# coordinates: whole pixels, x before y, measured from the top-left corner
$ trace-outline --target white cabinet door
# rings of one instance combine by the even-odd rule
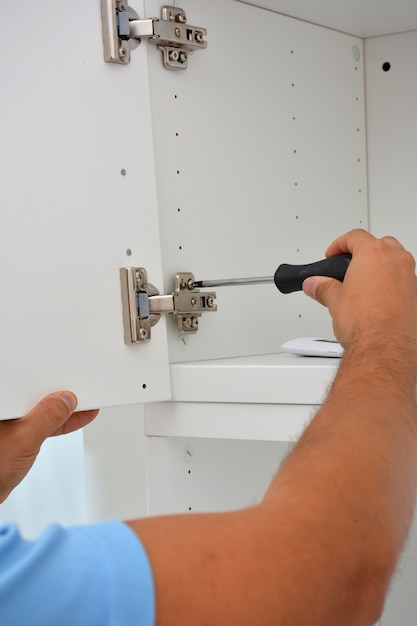
[[[46,0],[40,4],[25,0],[2,6],[0,37],[2,42],[0,120],[1,145],[0,268],[0,414],[1,418],[19,415],[44,393],[66,387],[77,393],[82,408],[133,403],[170,397],[165,324],[164,319],[153,329],[151,342],[146,345],[124,345],[119,268],[130,265],[146,267],[149,281],[161,289],[162,278],[153,157],[146,46],[140,46],[130,67],[103,63],[100,2]],[[144,13],[140,2],[131,2],[136,11]]]

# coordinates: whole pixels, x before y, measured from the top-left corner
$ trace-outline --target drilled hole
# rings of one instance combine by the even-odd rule
[[[388,72],[391,68],[391,64],[388,62],[384,62],[382,66],[382,68],[384,72]]]

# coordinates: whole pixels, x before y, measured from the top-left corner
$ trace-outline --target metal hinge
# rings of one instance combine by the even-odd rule
[[[207,33],[205,28],[188,25],[185,11],[181,8],[170,6],[163,6],[161,12],[161,18],[139,19],[138,13],[122,0],[101,0],[102,26],[103,33],[104,61],[126,65],[130,63],[130,52],[138,46],[142,39],[146,39],[151,43],[156,44],[162,52],[165,67],[172,69],[187,69],[188,55],[194,51],[204,49],[208,46],[205,37]]]
[[[194,275],[190,273],[176,273],[174,291],[167,295],[160,295],[157,289],[148,282],[146,269],[138,267],[126,267],[120,269],[125,344],[150,341],[151,335],[151,328],[159,321],[161,314],[167,313],[175,317],[179,332],[184,333],[197,333],[199,326],[199,319],[204,312],[217,311],[217,305],[215,304],[216,292],[203,292],[193,287]]]

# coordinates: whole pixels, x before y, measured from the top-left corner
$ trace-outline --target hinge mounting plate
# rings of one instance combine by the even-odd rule
[[[137,13],[123,0],[101,0],[102,29],[103,35],[104,61],[125,65],[129,63],[131,51],[138,46],[142,39],[146,39],[151,43],[158,45],[163,54],[164,65],[169,69],[186,69],[188,64],[188,55],[194,51],[205,49],[207,45],[206,36],[207,32],[205,28],[188,25],[185,11],[179,7],[169,6],[163,6],[161,12],[161,18],[140,19]]]

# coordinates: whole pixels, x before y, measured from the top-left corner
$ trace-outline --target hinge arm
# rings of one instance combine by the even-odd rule
[[[161,18],[140,19],[136,12],[122,0],[102,0],[102,19],[104,50],[104,58],[106,62],[125,64],[130,63],[130,52],[144,39],[157,45],[163,53],[164,65],[169,69],[186,69],[188,60],[188,53],[208,47],[205,38],[207,32],[205,28],[187,25],[186,15],[183,9],[177,7],[167,6],[162,7]]]
[[[194,275],[190,273],[176,273],[174,291],[170,294],[160,295],[155,287],[147,281],[147,276],[144,268],[132,267],[120,268],[125,343],[148,342],[151,336],[151,327],[159,321],[161,314],[170,314],[176,319],[178,330],[183,333],[197,333],[199,325],[199,319],[203,313],[218,310],[215,302],[216,292],[203,292],[193,287]]]
[[[152,18],[153,19],[135,20],[130,20],[129,25],[129,38],[138,39],[145,38],[161,46],[169,46],[183,48],[187,51],[199,50],[206,47],[207,43],[204,39],[207,30],[198,27],[192,26],[185,23],[163,20]]]

